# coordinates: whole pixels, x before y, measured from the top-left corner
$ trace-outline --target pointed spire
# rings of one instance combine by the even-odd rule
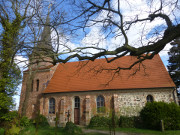
[[[29,57],[29,59],[30,59],[32,63],[34,63],[37,61],[41,62],[41,63],[42,66],[46,66],[52,63],[46,62],[42,62],[43,61],[52,61],[53,47],[52,48],[51,35],[50,18],[50,13],[48,8],[48,13],[46,18],[46,22],[44,24],[44,28],[41,34],[41,40],[36,44],[38,45],[34,47],[32,53]],[[33,67],[37,66],[33,64],[33,65],[31,66]]]
[[[48,49],[50,51],[54,50],[53,49],[52,47],[51,36],[51,32],[50,23],[50,19],[49,15],[50,13],[48,8],[48,13],[46,18],[46,22],[45,22],[43,31],[41,35],[41,39],[39,44],[36,46],[43,49]],[[44,50],[46,51],[48,50]]]

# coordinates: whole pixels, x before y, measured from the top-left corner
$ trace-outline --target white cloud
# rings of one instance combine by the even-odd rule
[[[68,50],[68,49],[72,49],[72,50],[76,48],[78,46],[76,44],[71,42],[70,39],[72,37],[63,34],[57,35],[58,34],[54,31],[52,31],[51,36],[52,40],[52,44],[56,52],[58,48],[58,52],[60,53],[69,51]],[[58,38],[57,38],[59,35],[59,44],[58,42]]]
[[[14,60],[17,65],[18,65],[21,70],[25,69],[26,68],[27,68],[28,63],[28,59],[20,55],[16,55],[18,56],[15,56]]]

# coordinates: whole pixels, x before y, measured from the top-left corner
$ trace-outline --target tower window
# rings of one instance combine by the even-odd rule
[[[39,79],[37,79],[37,84],[36,91],[39,91]]]
[[[55,114],[55,99],[54,98],[50,98],[49,101],[49,114]]]
[[[146,99],[147,99],[147,102],[153,102],[153,96],[152,95],[148,95]]]

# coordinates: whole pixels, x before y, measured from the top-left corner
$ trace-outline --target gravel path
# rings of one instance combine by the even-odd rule
[[[84,129],[83,127],[82,131],[85,133],[90,133],[94,132],[97,133],[101,133],[109,135],[109,131],[96,130],[92,129]],[[138,135],[134,133],[126,133],[120,132],[116,132],[116,135]]]

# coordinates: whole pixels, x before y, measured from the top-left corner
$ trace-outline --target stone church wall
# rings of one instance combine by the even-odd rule
[[[70,121],[74,122],[74,99],[77,95],[80,99],[80,125],[87,125],[89,122],[91,117],[95,115],[103,115],[108,116],[110,111],[110,105],[111,107],[110,101],[113,95],[115,98],[114,97],[115,110],[116,114],[120,116],[120,115],[133,116],[139,115],[139,112],[146,103],[147,102],[146,98],[148,95],[152,95],[154,100],[155,101],[174,102],[173,93],[173,88],[163,88],[159,89],[148,89],[124,90],[120,90],[104,91],[106,90],[101,91],[81,92],[58,93],[50,94],[46,94],[42,97],[42,101],[40,106],[44,106],[41,109],[41,113],[46,116],[51,124],[52,125],[54,125],[54,119],[56,115],[54,114],[49,114],[49,99],[54,97],[55,101],[55,112],[57,112],[60,118],[60,125],[63,127],[68,120],[68,110],[70,115],[69,120]],[[105,102],[105,106],[106,110],[105,113],[97,113],[96,97],[100,95],[104,96]]]

